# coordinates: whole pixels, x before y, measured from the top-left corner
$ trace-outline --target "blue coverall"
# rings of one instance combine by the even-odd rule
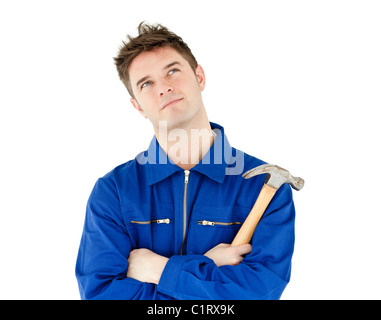
[[[288,184],[283,185],[277,192],[258,225],[252,240],[252,251],[236,266],[227,265],[219,267],[203,254],[220,243],[231,243],[255,202],[267,176],[262,175],[246,180],[241,177],[242,173],[265,162],[231,147],[221,126],[211,123],[212,128],[218,133],[215,142],[199,164],[187,172],[171,162],[154,137],[147,151],[141,153],[133,160],[119,166],[97,181],[88,201],[85,222],[76,265],[76,273],[81,299],[279,299],[290,278],[291,262],[294,246],[294,229],[295,213],[291,189]],[[158,285],[140,282],[127,276],[129,251],[138,248],[145,248],[169,258]]]

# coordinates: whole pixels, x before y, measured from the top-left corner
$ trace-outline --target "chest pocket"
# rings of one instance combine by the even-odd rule
[[[126,213],[126,223],[133,249],[142,248],[146,248],[159,254],[168,257],[173,254],[174,230],[174,213],[172,205],[154,203],[154,205],[146,204],[148,205],[140,204],[139,206],[139,210],[134,210],[130,208]]]
[[[193,209],[189,229],[189,238],[187,248],[187,252],[190,252],[194,254],[203,254],[215,246],[220,243],[231,243],[244,221],[250,210],[250,208],[235,206],[201,206],[195,205]]]

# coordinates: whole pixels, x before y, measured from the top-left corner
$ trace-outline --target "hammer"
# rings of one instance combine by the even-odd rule
[[[232,242],[231,246],[236,246],[249,243],[252,237],[256,227],[262,216],[277,190],[278,190],[283,183],[288,183],[297,191],[302,189],[304,185],[304,180],[301,178],[292,176],[288,171],[278,166],[269,164],[264,164],[245,172],[242,176],[246,179],[262,174],[267,173],[267,177],[255,204]]]

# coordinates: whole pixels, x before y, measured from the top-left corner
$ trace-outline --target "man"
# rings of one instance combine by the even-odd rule
[[[251,244],[233,247],[229,245],[253,206],[265,179],[264,174],[245,181],[240,174],[265,162],[230,147],[222,126],[209,122],[201,95],[205,87],[205,73],[181,38],[161,25],[148,25],[143,23],[138,26],[139,35],[123,44],[115,61],[120,78],[130,93],[132,105],[144,117],[152,123],[155,135],[147,151],[141,153],[133,160],[119,166],[98,180],[88,201],[85,223],[76,266],[76,274],[82,299],[279,299],[290,278],[291,259],[294,245],[294,208],[290,186],[286,184],[279,189],[257,227]]]

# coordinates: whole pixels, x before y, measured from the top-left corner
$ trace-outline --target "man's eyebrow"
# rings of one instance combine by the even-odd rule
[[[146,76],[142,78],[138,81],[137,80],[136,87],[140,87],[139,86],[141,83],[146,81],[149,77],[150,76]]]
[[[172,62],[164,67],[163,70],[165,70],[173,66],[178,64],[179,65],[181,66],[181,63],[177,61],[173,61],[175,62]],[[137,80],[136,87],[139,87],[140,84],[144,82],[148,79],[150,78],[150,76],[146,76],[142,78],[138,81]]]
[[[163,70],[167,69],[177,64],[181,65],[181,63],[177,61],[175,61],[171,63],[164,67]]]

